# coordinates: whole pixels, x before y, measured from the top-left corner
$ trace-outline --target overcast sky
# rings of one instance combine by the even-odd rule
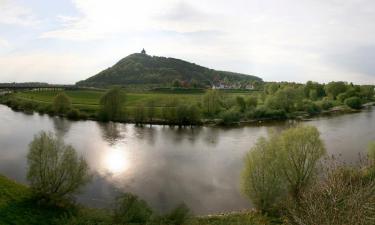
[[[155,55],[179,58],[212,68],[256,75],[267,81],[288,81],[305,82],[309,80],[323,82],[338,80],[375,84],[375,0],[188,0],[52,0],[0,0],[0,82],[13,82],[40,81],[52,83],[73,83],[91,76],[112,65],[124,57],[145,48],[150,55]]]

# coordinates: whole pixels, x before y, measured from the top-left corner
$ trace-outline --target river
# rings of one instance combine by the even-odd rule
[[[202,214],[225,212],[244,209],[251,207],[249,202],[240,192],[240,177],[244,156],[254,144],[258,137],[267,135],[267,129],[273,129],[282,130],[296,122],[290,121],[232,128],[206,127],[181,129],[159,126],[145,127],[141,128],[131,124],[107,123],[100,123],[92,121],[70,121],[56,117],[50,117],[46,115],[28,114],[13,111],[6,106],[0,105],[0,173],[23,183],[27,183],[25,178],[27,167],[26,157],[28,149],[28,145],[36,134],[43,130],[52,132],[61,137],[68,143],[75,147],[79,153],[86,158],[94,177],[92,182],[86,186],[78,197],[78,201],[92,207],[109,207],[113,199],[120,191],[135,193],[145,200],[155,209],[162,212],[168,210],[182,202],[186,203],[195,214]],[[329,154],[341,155],[341,159],[354,163],[358,158],[359,153],[366,153],[367,144],[375,138],[375,107],[358,113],[316,118],[302,123],[313,125],[318,128],[324,141]]]

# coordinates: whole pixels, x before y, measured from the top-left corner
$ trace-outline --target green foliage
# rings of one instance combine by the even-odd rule
[[[146,122],[146,110],[143,104],[138,105],[135,109],[134,114],[134,120],[136,124],[142,124]]]
[[[186,223],[191,217],[190,209],[184,204],[181,204],[179,205],[169,213],[162,217],[163,224],[172,225],[181,225]]]
[[[177,80],[192,83],[195,81],[201,85],[208,86],[216,79],[223,80],[226,78],[231,82],[252,81],[256,80],[261,82],[260,78],[253,76],[235,73],[212,70],[192,63],[177,59],[153,56],[154,57],[144,54],[132,54],[121,60],[113,66],[86,80],[76,83],[81,86],[92,86],[101,87],[111,85],[138,85],[165,86],[170,85],[171,81]],[[181,83],[173,82],[173,86],[176,86],[180,87]]]
[[[152,214],[152,210],[151,209],[146,202],[140,199],[136,196],[132,194],[128,193],[124,193],[118,197],[116,201],[114,212],[113,220],[115,224],[146,224],[149,220]]]
[[[247,107],[247,105],[245,99],[241,96],[237,96],[236,99],[237,104],[240,109],[241,112],[245,112],[245,111]]]
[[[356,109],[360,109],[362,107],[361,100],[359,97],[349,97],[351,98],[347,98],[345,101],[345,104],[351,108]]]
[[[150,123],[152,123],[155,117],[156,111],[155,101],[151,100],[147,103],[147,118]]]
[[[222,121],[221,122],[222,125],[230,125],[239,122],[241,118],[241,114],[236,109],[232,108],[232,109],[222,112],[219,116]]]
[[[41,198],[46,200],[54,204],[60,204],[62,200],[69,200],[79,191],[81,187],[90,181],[90,176],[88,173],[88,165],[83,157],[78,157],[76,151],[72,146],[66,145],[59,139],[50,134],[42,132],[39,135],[35,136],[34,140],[30,143],[29,152],[27,156],[28,166],[27,178],[34,193]]]
[[[71,107],[71,102],[68,96],[63,92],[61,92],[55,97],[53,103],[53,107],[56,113],[61,114],[65,113],[69,111]]]
[[[276,206],[282,198],[285,192],[285,183],[280,173],[280,165],[278,161],[277,151],[279,150],[278,141],[277,137],[273,136],[268,140],[261,137],[247,155],[245,159],[245,165],[242,174],[242,188],[245,195],[250,199],[257,209],[263,212],[272,212],[276,207]]]
[[[70,119],[75,120],[79,119],[81,116],[80,111],[77,109],[74,108],[68,111],[70,112],[67,113],[67,117]]]
[[[217,90],[208,90],[204,96],[203,97],[203,101],[202,106],[203,104],[204,112],[208,115],[214,115],[219,112],[220,108],[220,102],[222,97],[221,93]]]
[[[341,81],[339,82],[332,82],[328,83],[325,87],[325,90],[326,94],[330,96],[335,100],[336,98],[340,93],[344,93],[347,89],[347,84],[345,82],[341,82]]]
[[[270,133],[270,139],[260,138],[245,158],[245,166],[242,175],[242,187],[243,191],[251,200],[258,210],[269,213],[277,212],[280,206],[280,202],[285,200],[289,193],[294,200],[298,200],[302,193],[311,182],[315,174],[318,160],[326,153],[322,142],[319,137],[319,133],[315,127],[307,126],[301,127],[290,128],[279,134]]]
[[[246,99],[246,104],[248,108],[252,109],[257,107],[258,103],[258,98],[255,96],[251,96]]]
[[[324,110],[327,110],[333,107],[333,102],[327,99],[325,99],[319,102],[318,103],[319,107]]]
[[[280,147],[278,159],[281,165],[281,170],[288,184],[288,187],[290,192],[294,198],[298,198],[300,194],[309,183],[314,175],[315,175],[317,163],[321,157],[325,154],[325,148],[323,143],[319,136],[320,136],[319,132],[314,126],[298,126],[300,127],[291,128],[283,132],[280,136]]]
[[[370,143],[368,149],[368,151],[369,159],[373,161],[374,163],[375,161],[375,141],[374,141]]]
[[[114,87],[108,91],[101,97],[100,102],[100,111],[99,115],[102,120],[118,120],[123,112],[123,107],[125,100],[125,96],[124,94],[119,87]]]

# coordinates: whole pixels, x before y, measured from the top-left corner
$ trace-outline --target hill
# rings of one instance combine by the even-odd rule
[[[246,86],[253,81],[262,82],[261,78],[254,76],[230,72],[214,70],[185,61],[179,59],[153,56],[148,55],[144,53],[135,53],[124,58],[113,66],[83,81],[77,82],[77,85],[81,86],[100,87],[111,85],[142,85],[165,86],[171,86],[174,81],[178,80],[184,86],[211,86],[217,84],[224,84],[229,86],[238,85]]]

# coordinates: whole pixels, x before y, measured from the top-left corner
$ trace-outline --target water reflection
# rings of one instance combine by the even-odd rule
[[[109,172],[114,175],[118,175],[124,172],[128,169],[130,165],[129,156],[128,156],[126,151],[125,150],[115,146],[106,150],[104,150],[104,153],[102,159],[103,168]]]
[[[181,202],[185,202],[195,213],[202,214],[226,211],[239,210],[250,206],[249,202],[241,195],[239,182],[244,156],[260,136],[266,136],[268,128],[280,131],[293,124],[291,122],[277,123],[270,123],[252,126],[225,129],[212,127],[190,128],[183,129],[157,126],[136,127],[130,124],[100,123],[89,121],[71,122],[63,119],[37,115],[32,116],[14,112],[6,107],[0,105],[0,173],[25,183],[26,165],[26,158],[28,146],[34,135],[42,130],[53,131],[64,138],[65,142],[73,145],[81,155],[86,158],[92,171],[95,175],[94,179],[79,197],[79,201],[90,206],[97,207],[108,206],[119,191],[131,192],[138,195],[156,209],[162,211],[168,210]],[[358,152],[365,152],[368,142],[375,139],[375,110],[355,114],[351,114],[329,118],[325,117],[315,119],[304,123],[316,126],[320,131],[329,153],[342,154],[345,160],[357,160]]]
[[[107,141],[110,145],[115,145],[117,142],[125,137],[124,133],[126,133],[126,128],[125,126],[121,126],[121,124],[117,123],[110,122],[108,123],[97,123],[102,133],[102,135],[103,139]],[[120,125],[122,129],[120,132]]]
[[[71,126],[72,122],[64,118],[56,117],[52,117],[53,124],[56,136],[62,138],[68,133]]]

